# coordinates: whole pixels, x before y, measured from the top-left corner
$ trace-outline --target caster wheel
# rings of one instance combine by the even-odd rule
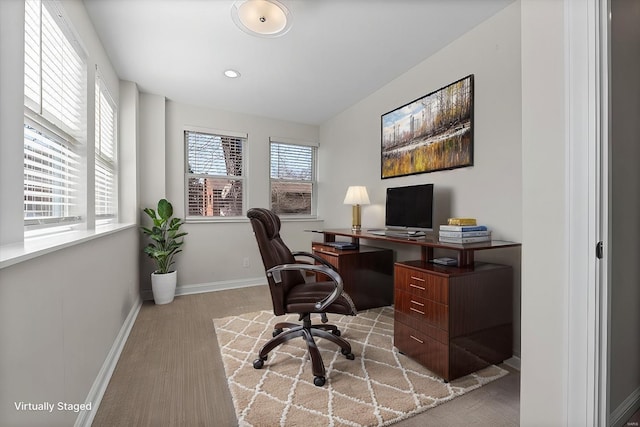
[[[266,360],[266,356],[265,358],[259,358],[255,360],[254,359],[253,365],[254,369],[261,369],[264,365],[264,361]]]
[[[315,378],[314,376],[314,385],[321,387],[325,384],[326,380],[325,378],[320,376],[316,376]]]
[[[274,329],[272,333],[272,336],[275,337],[284,331],[282,330],[284,329],[278,328],[276,329]]]
[[[354,360],[355,358],[355,357],[353,353],[347,353],[349,354],[345,354],[345,357],[349,360]]]
[[[332,330],[332,334],[336,336],[341,336],[341,334],[340,330],[339,330],[335,329],[337,330]]]

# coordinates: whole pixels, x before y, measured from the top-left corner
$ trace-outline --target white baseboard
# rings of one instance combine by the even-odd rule
[[[521,359],[517,356],[512,356],[512,357],[504,361],[503,363],[508,366],[518,371],[520,371],[521,365]]]
[[[76,427],[90,427],[100,404],[124,346],[137,317],[143,301],[138,297],[123,324],[87,396],[85,404],[90,404],[91,410],[86,410],[80,411],[74,425]]]
[[[611,412],[609,425],[613,427],[619,427],[623,426],[626,422],[640,407],[640,386],[630,394],[616,409]]]
[[[266,279],[263,275],[263,277],[222,281],[188,285],[178,285],[176,288],[176,296],[202,293],[247,287],[262,285],[266,285]],[[140,292],[143,300],[153,300],[153,295],[151,289]]]

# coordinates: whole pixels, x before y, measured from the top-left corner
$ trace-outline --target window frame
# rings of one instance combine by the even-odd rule
[[[309,214],[277,213],[282,219],[317,219],[317,207],[318,179],[317,175],[318,171],[318,156],[319,144],[315,142],[304,141],[295,139],[280,137],[269,137],[269,208],[273,209],[272,191],[274,182],[283,183],[283,182],[298,183],[303,182],[311,184],[311,210]],[[312,152],[311,167],[311,180],[296,180],[277,178],[271,177],[272,157],[272,148],[274,144],[287,145],[301,147],[310,147]]]
[[[118,160],[119,150],[118,127],[118,108],[100,72],[96,69],[95,82],[95,101],[96,107],[94,113],[95,117],[94,148],[95,161],[94,172],[94,213],[96,226],[104,225],[110,223],[117,222],[119,215],[119,164]],[[99,194],[98,189],[98,181],[97,177],[99,166],[111,172],[113,181],[111,191],[112,206],[113,212],[106,214],[98,214],[98,207],[97,198]],[[111,149],[112,153],[111,157],[103,154],[102,145],[102,96],[111,109],[113,118],[111,125],[113,137]]]
[[[83,161],[86,150],[87,138],[86,132],[88,91],[87,84],[87,54],[78,41],[74,31],[67,22],[55,3],[42,1],[27,1],[25,7],[25,26],[24,59],[25,67],[23,132],[26,141],[29,127],[41,135],[42,146],[45,151],[50,147],[57,148],[59,152],[68,151],[70,156],[59,156],[61,160],[75,158],[71,163],[77,163],[76,182],[61,193],[63,198],[73,199],[73,191],[77,194],[76,203],[62,202],[69,205],[61,216],[51,217],[40,216],[28,217],[30,211],[26,209],[28,199],[27,194],[28,189],[27,177],[37,175],[38,162],[32,163],[31,167],[27,167],[27,160],[33,156],[34,151],[23,145],[23,225],[25,237],[46,231],[69,230],[72,226],[87,222],[86,201],[83,195],[86,185]],[[54,65],[47,63],[43,58],[52,53],[60,54],[55,59],[65,57],[69,65],[62,74],[47,73]],[[58,89],[62,99],[53,99],[61,104],[56,108],[47,108],[52,99],[50,93],[47,101],[44,94],[48,87]],[[46,161],[56,163],[56,157],[50,157],[46,160],[43,153],[43,168],[47,170]],[[57,174],[52,173],[43,175],[45,180],[48,175],[52,177],[46,185],[50,187]],[[74,90],[67,91],[63,88],[70,84],[76,84]],[[37,27],[37,34],[29,34],[27,29]],[[48,80],[53,86],[46,84],[44,74],[51,76]],[[51,46],[62,49],[55,51],[46,51]],[[27,80],[31,81],[36,87],[33,91]],[[37,14],[37,22],[28,21]],[[77,102],[69,101],[69,96],[75,97]],[[32,69],[32,74],[27,78],[28,69]],[[56,193],[41,192],[43,196]],[[27,66],[36,64],[37,69]],[[36,99],[26,93],[35,94]],[[37,197],[37,193],[33,193],[30,197]],[[68,114],[74,115],[70,120]]]
[[[187,223],[208,222],[232,222],[245,221],[246,217],[248,188],[248,173],[247,169],[248,157],[247,153],[248,141],[248,134],[240,132],[212,129],[193,126],[183,128],[184,160],[184,181],[183,185],[184,193],[184,218]],[[203,174],[189,172],[189,148],[188,133],[204,134],[224,138],[235,138],[241,140],[241,150],[242,154],[241,165],[241,175]],[[190,215],[189,206],[190,197],[189,190],[189,178],[222,179],[232,179],[241,181],[242,185],[242,194],[241,211],[240,215],[228,216],[204,216]]]

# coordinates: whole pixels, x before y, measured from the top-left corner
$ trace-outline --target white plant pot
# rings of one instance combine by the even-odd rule
[[[173,271],[165,274],[160,274],[155,272],[151,274],[152,288],[153,296],[156,305],[166,304],[172,302],[174,298],[177,280],[177,271]]]

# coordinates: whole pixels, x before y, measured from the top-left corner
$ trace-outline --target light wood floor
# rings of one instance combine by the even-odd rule
[[[255,287],[176,297],[172,304],[157,306],[150,301],[143,304],[95,417],[93,426],[207,426],[224,427],[237,425],[236,419],[215,334],[212,319],[264,309],[271,310],[271,300],[266,286]],[[519,373],[504,366],[510,374],[479,389],[397,424],[400,427],[435,425],[440,426],[519,426]]]

